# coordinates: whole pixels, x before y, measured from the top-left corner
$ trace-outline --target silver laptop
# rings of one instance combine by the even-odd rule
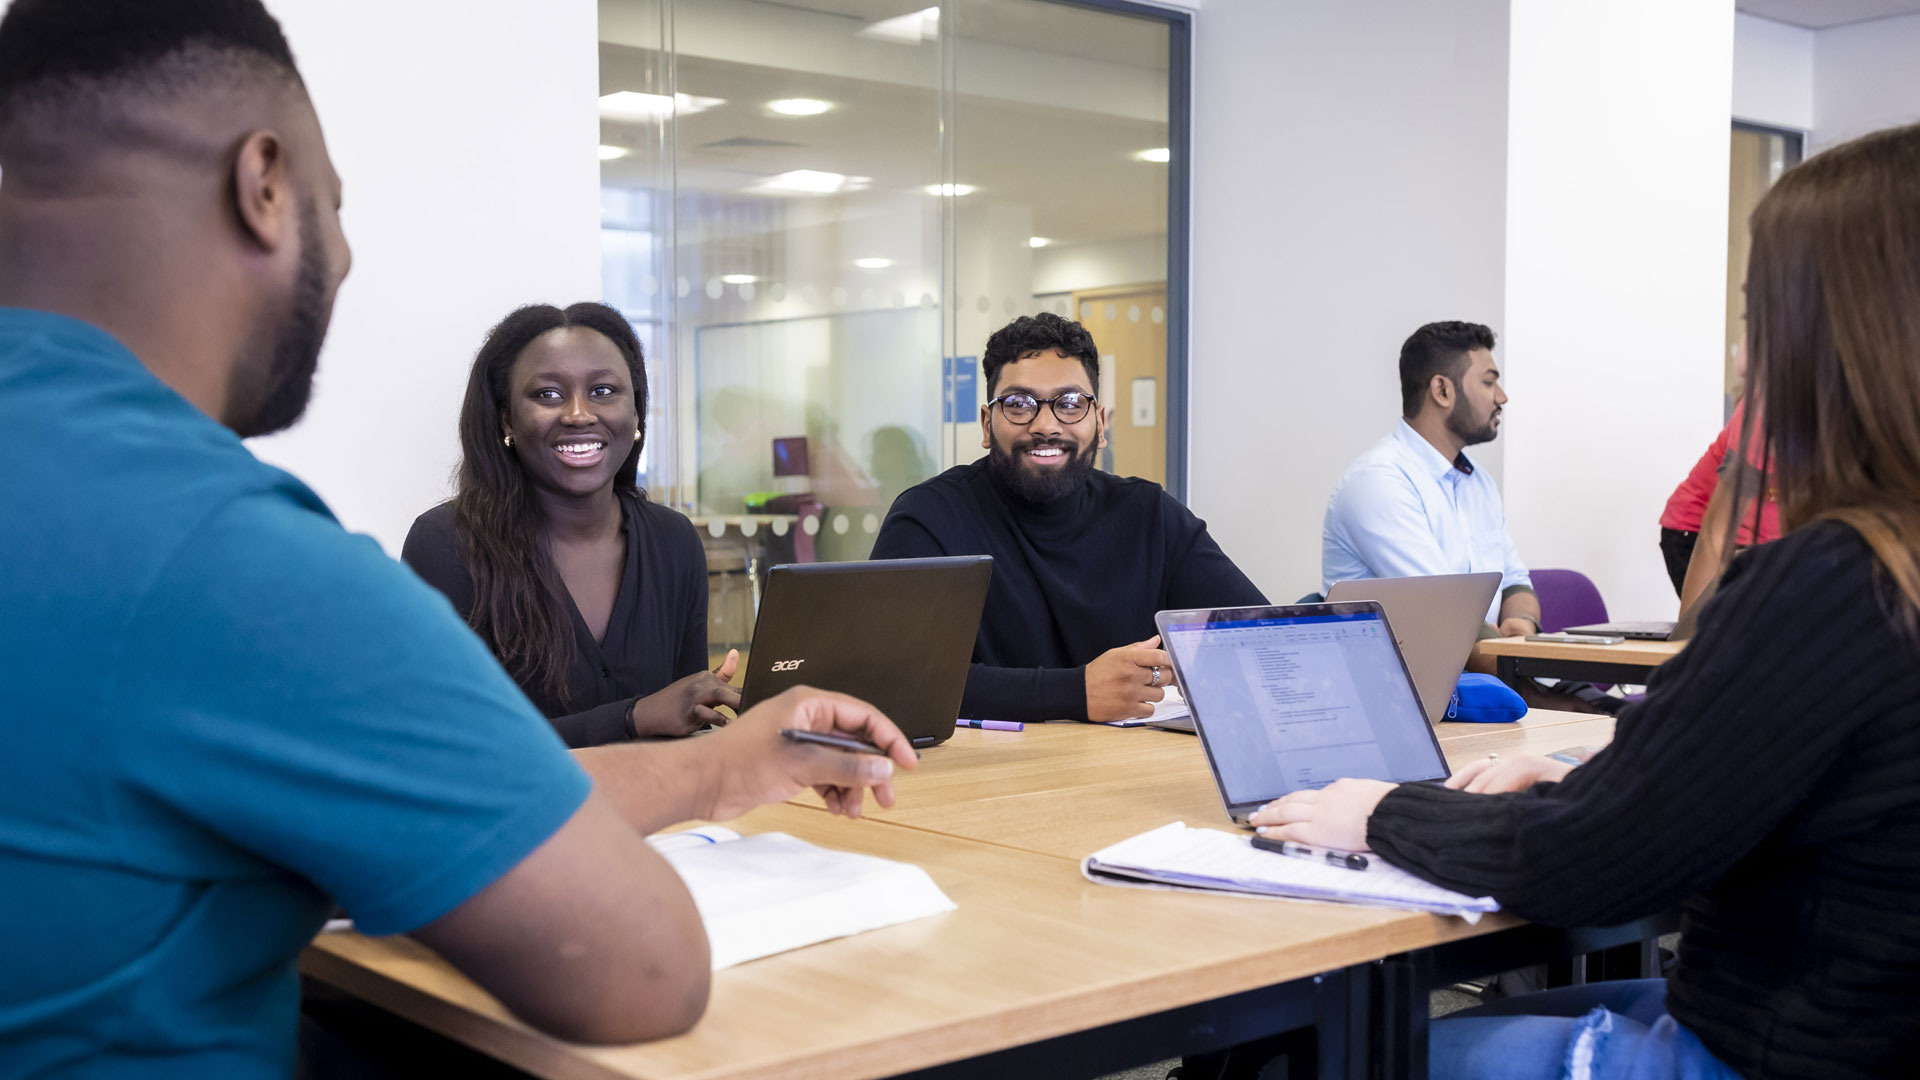
[[[1345,776],[1400,782],[1445,779],[1448,770],[1382,606],[1368,602],[1158,612],[1155,619],[1190,709],[1228,816],[1240,823],[1263,804],[1295,790],[1321,787]]]
[[[1445,714],[1503,577],[1498,571],[1464,574],[1344,581],[1332,585],[1326,598],[1330,602],[1376,601],[1384,608],[1430,723],[1439,723]]]

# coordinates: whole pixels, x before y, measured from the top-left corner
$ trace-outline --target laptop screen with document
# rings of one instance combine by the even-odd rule
[[[1225,802],[1235,819],[1264,802],[1296,790],[1322,787],[1343,776],[1403,782],[1447,777],[1445,762],[1380,605],[1365,602],[1160,613],[1160,626]]]

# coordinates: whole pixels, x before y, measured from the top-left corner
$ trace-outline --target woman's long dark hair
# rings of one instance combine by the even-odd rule
[[[614,344],[624,356],[633,384],[640,436],[617,471],[613,490],[637,493],[636,481],[648,410],[648,386],[641,347],[630,324],[617,310],[598,302],[582,302],[562,309],[549,305],[529,305],[512,312],[489,332],[472,366],[458,424],[462,452],[453,504],[456,537],[473,582],[473,603],[467,621],[519,681],[541,687],[558,702],[568,700],[567,674],[575,644],[566,593],[551,556],[545,513],[514,450],[504,444],[503,416],[508,412],[511,370],[520,353],[539,336],[562,327],[580,327],[596,331]]]
[[[1751,360],[1745,411],[1750,423],[1760,416],[1768,459],[1760,464],[1777,491],[1783,528],[1790,531],[1820,520],[1841,521],[1862,535],[1901,597],[1897,616],[1911,634],[1920,610],[1920,125],[1882,131],[1827,150],[1787,172],[1754,210],[1747,293]],[[1756,470],[1744,453],[1735,458],[1741,491]]]

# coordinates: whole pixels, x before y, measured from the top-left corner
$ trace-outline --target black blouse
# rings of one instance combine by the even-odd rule
[[[572,749],[631,739],[628,712],[633,702],[707,666],[707,574],[704,547],[693,524],[677,512],[624,491],[618,495],[623,514],[626,559],[604,640],[597,642],[569,596],[566,603],[574,624],[575,651],[566,675],[570,694],[557,700],[539,686],[523,681],[519,685]],[[452,507],[448,502],[419,515],[405,542],[402,557],[424,580],[446,595],[463,619],[469,616],[473,601],[472,581],[456,540]]]

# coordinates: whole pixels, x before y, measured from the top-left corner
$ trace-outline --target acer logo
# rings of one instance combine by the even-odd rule
[[[786,672],[798,670],[805,660],[797,660],[778,661],[774,663],[771,668],[771,672]]]

